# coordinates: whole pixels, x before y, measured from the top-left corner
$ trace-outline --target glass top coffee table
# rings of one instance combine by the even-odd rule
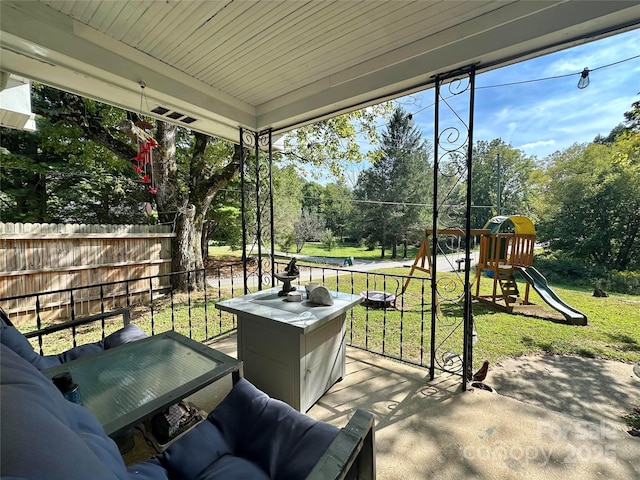
[[[235,382],[240,376],[242,362],[177,333],[170,331],[107,350],[90,357],[69,362],[43,371],[48,378],[68,370],[79,387],[84,406],[96,416],[103,426],[107,435],[114,435],[125,431],[204,387],[229,374],[233,374]]]

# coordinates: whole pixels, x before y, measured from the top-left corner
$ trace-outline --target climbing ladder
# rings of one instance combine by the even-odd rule
[[[497,281],[498,280],[504,301],[506,306],[509,307],[518,302],[519,296],[519,290],[513,274],[513,269],[510,268],[506,269],[499,269]]]

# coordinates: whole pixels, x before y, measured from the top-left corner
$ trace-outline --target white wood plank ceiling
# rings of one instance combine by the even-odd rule
[[[178,112],[177,123],[192,117],[191,128],[236,141],[239,125],[254,130],[269,128],[281,131],[430,86],[434,75],[474,63],[482,71],[639,26],[640,3],[635,1],[472,1],[284,0],[210,0],[206,1],[148,0],[42,0],[38,1],[0,0],[0,69],[135,111],[140,110],[141,98],[140,80],[146,83],[143,111],[163,105],[169,113]]]

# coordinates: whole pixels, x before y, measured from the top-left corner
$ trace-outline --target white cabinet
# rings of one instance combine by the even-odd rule
[[[359,296],[333,292],[334,306],[318,306],[307,302],[288,302],[277,295],[279,288],[272,289],[217,303],[216,308],[236,314],[238,322],[238,357],[244,363],[244,377],[273,398],[282,400],[304,413],[337,381],[345,375],[345,320],[347,311],[364,300]]]

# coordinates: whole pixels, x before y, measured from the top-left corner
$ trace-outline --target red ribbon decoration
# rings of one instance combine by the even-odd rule
[[[152,137],[146,136],[143,138],[139,135],[137,136],[138,150],[136,157],[132,158],[133,168],[136,173],[141,175],[141,182],[149,185],[149,191],[152,195],[156,194],[158,189],[155,184],[153,170],[153,161],[152,150],[159,145]],[[146,135],[144,131],[141,133]]]

